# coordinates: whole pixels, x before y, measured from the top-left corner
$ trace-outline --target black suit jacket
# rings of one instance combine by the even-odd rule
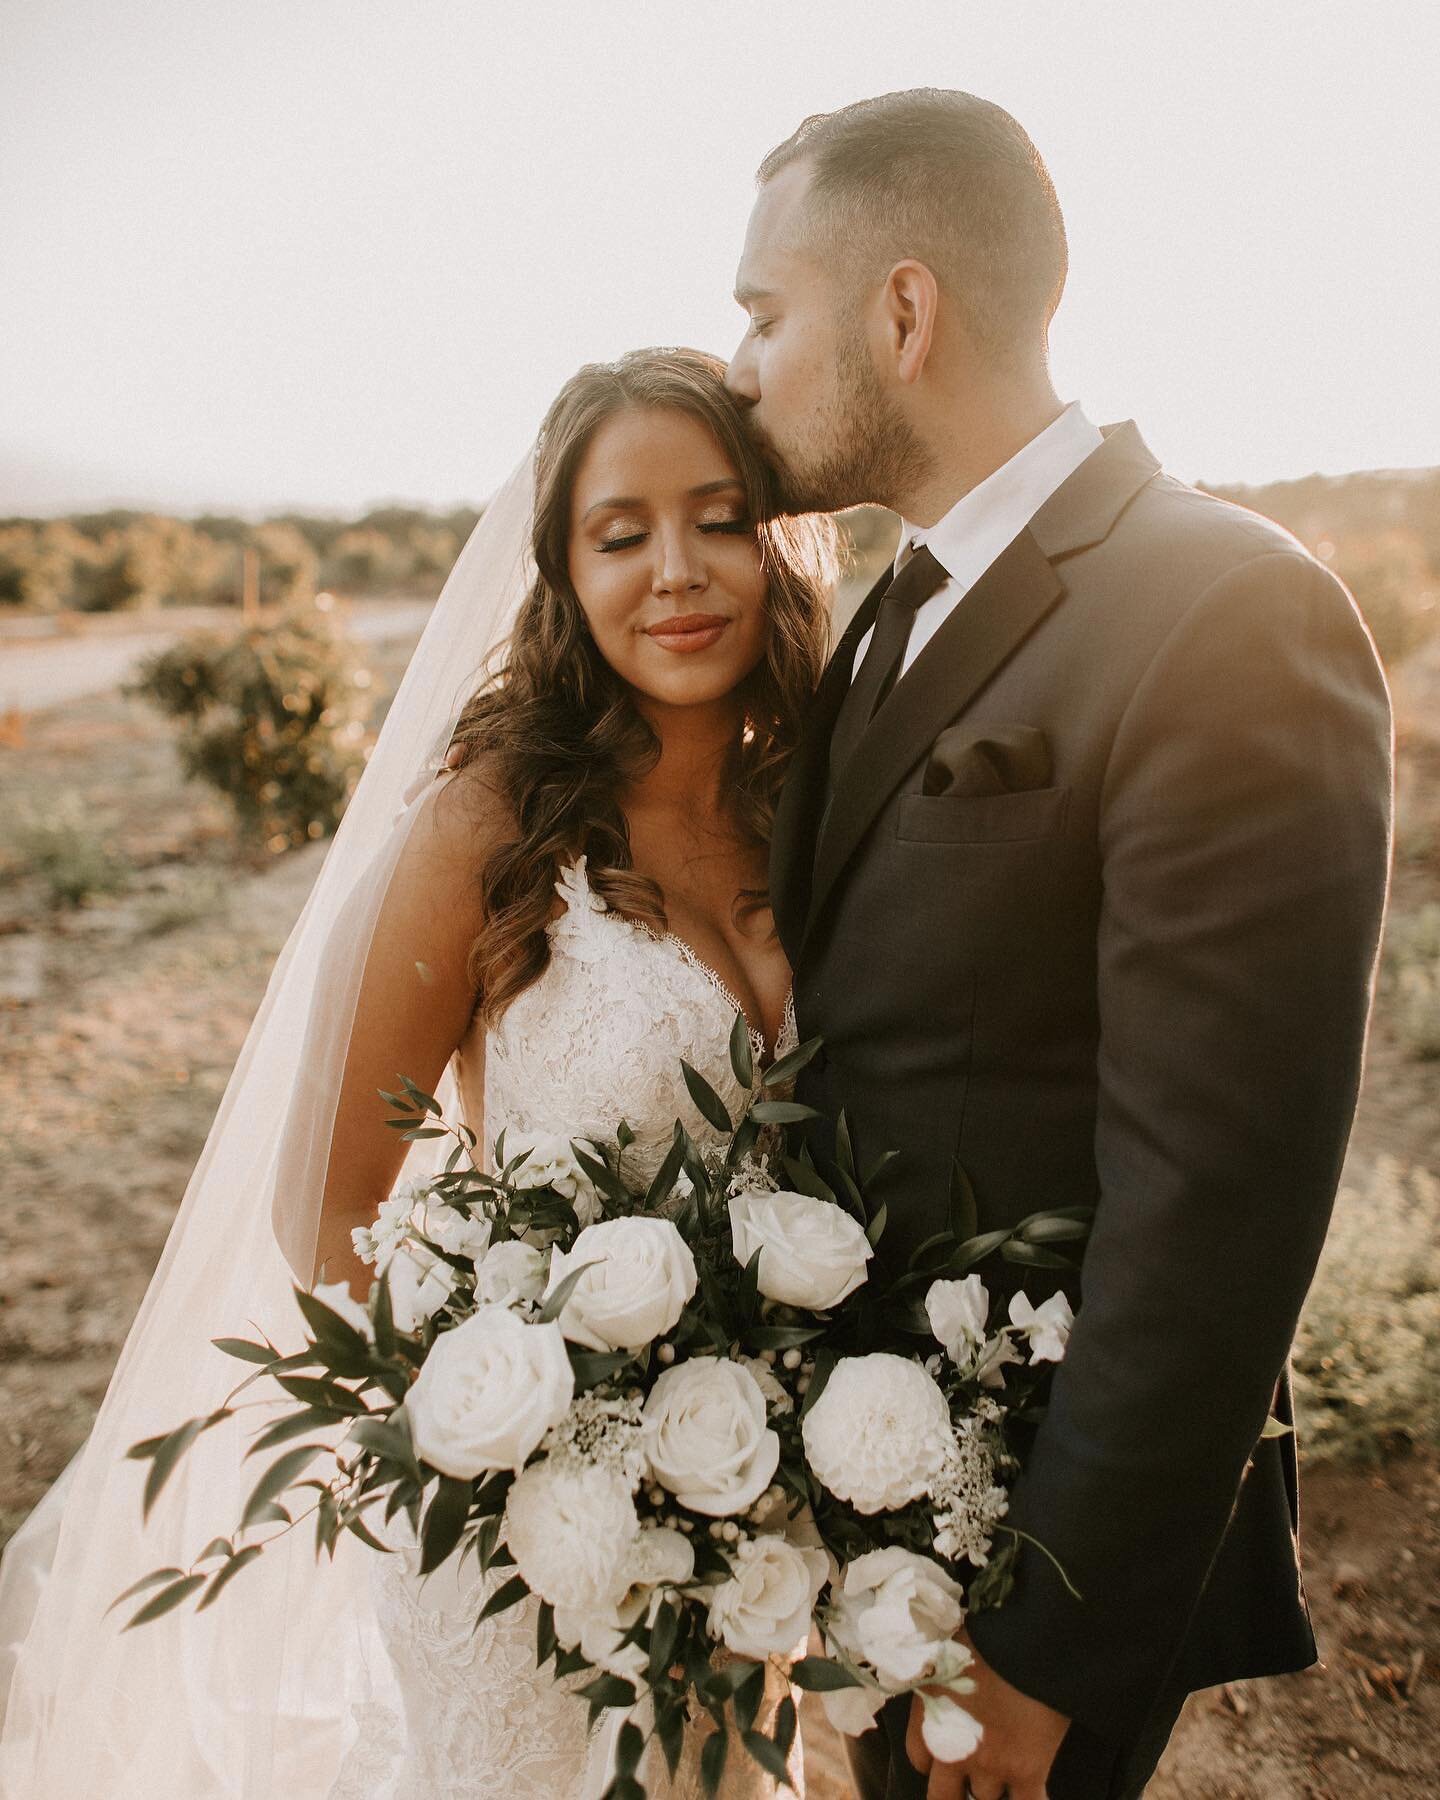
[[[794,967],[801,1036],[824,1035],[826,1055],[802,1077],[801,1098],[832,1113],[844,1104],[862,1161],[900,1149],[875,1190],[890,1212],[877,1261],[892,1268],[944,1221],[950,1163],[957,1153],[976,1187],[983,1231],[1044,1207],[1093,1202],[1098,1215],[1073,1294],[1079,1317],[1008,1516],[1056,1555],[1084,1599],[1071,1599],[1043,1555],[1026,1548],[1009,1605],[970,1620],[977,1647],[1015,1685],[1117,1741],[1132,1736],[1159,1690],[1305,1667],[1316,1655],[1297,1567],[1294,1440],[1259,1440],[1268,1408],[1288,1412],[1287,1355],[1328,1222],[1354,1108],[1388,868],[1392,741],[1387,692],[1369,637],[1345,588],[1276,525],[1170,479],[1126,424],[1064,484],[962,600],[879,710],[826,807],[828,737],[879,588],[853,620],[826,673],[776,816],[771,885],[778,930]],[[1024,1285],[1037,1299],[1055,1280],[1035,1270]]]

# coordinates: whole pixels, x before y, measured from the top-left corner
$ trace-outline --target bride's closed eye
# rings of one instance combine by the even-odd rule
[[[706,534],[719,533],[734,535],[749,535],[755,530],[750,521],[744,518],[730,520],[703,522],[696,526],[698,530]],[[644,541],[648,533],[639,532],[600,541],[595,547],[599,552],[606,553],[635,547]]]

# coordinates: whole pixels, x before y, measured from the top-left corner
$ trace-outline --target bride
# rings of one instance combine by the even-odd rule
[[[534,1615],[527,1604],[473,1627],[486,1591],[474,1568],[419,1579],[413,1554],[378,1557],[349,1542],[320,1574],[298,1532],[278,1540],[212,1612],[176,1614],[124,1637],[108,1601],[161,1560],[186,1569],[206,1540],[237,1518],[257,1468],[242,1466],[244,1413],[196,1442],[140,1533],[139,1476],[128,1445],[222,1401],[236,1370],[206,1342],[248,1320],[296,1340],[292,1281],[342,1280],[362,1296],[373,1275],[351,1245],[399,1180],[424,1172],[427,1145],[399,1143],[375,1094],[404,1073],[445,1101],[480,1137],[633,1128],[635,1158],[658,1168],[677,1117],[707,1142],[680,1075],[681,1057],[733,1094],[726,1041],[738,1010],[762,1062],[794,1041],[789,974],[765,900],[767,844],[777,791],[825,654],[835,546],[828,520],[777,518],[771,477],[723,384],[723,363],[693,351],[664,349],[581,369],[550,407],[533,454],[491,504],[447,583],[309,903],[283,953],[90,1439],[0,1564],[0,1672],[15,1665],[0,1751],[2,1800],[143,1796],[148,1800],[465,1800],[599,1795],[605,1779],[604,1743],[586,1737],[584,1706],[533,1672]],[[774,1781],[733,1757],[726,1793],[774,1793]],[[696,1726],[672,1792],[698,1795]],[[665,1792],[663,1763],[646,1784]]]

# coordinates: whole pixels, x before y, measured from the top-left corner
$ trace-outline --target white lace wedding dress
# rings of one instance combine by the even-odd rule
[[[703,1150],[721,1141],[695,1110],[682,1081],[680,1058],[702,1072],[733,1111],[742,1097],[727,1057],[729,1033],[740,1005],[717,976],[674,934],[660,936],[609,911],[588,885],[583,857],[556,884],[565,909],[550,925],[551,959],[543,975],[518,997],[483,1041],[484,1141],[492,1144],[501,1128],[608,1137],[623,1118],[636,1135],[628,1157],[647,1180],[661,1164],[679,1117]],[[449,1563],[423,1582],[417,1575],[418,1556],[409,1551],[375,1560],[373,1584],[381,1633],[393,1668],[396,1704],[373,1701],[358,1709],[358,1734],[328,1800],[597,1800],[605,1779],[604,1725],[587,1741],[586,1708],[534,1668],[535,1601],[474,1625],[487,1593],[501,1577],[480,1578],[472,1561],[458,1578]],[[641,1773],[650,1795],[699,1800],[699,1751],[709,1721],[691,1726],[675,1783],[652,1745]],[[733,1743],[722,1792],[739,1800],[784,1792]],[[463,1111],[474,1118],[480,1045],[477,1026],[455,1061]],[[788,1686],[772,1666],[760,1723],[767,1727]],[[795,1046],[794,1010],[788,1003],[776,1056]],[[798,1733],[789,1785],[804,1794]],[[768,1047],[752,1028],[753,1054],[763,1061]]]

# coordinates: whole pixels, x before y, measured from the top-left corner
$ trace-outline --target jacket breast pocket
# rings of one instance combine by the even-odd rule
[[[1053,787],[987,795],[909,794],[899,799],[897,834],[902,841],[920,843],[997,843],[1051,838],[1062,834],[1070,800],[1071,789]]]

